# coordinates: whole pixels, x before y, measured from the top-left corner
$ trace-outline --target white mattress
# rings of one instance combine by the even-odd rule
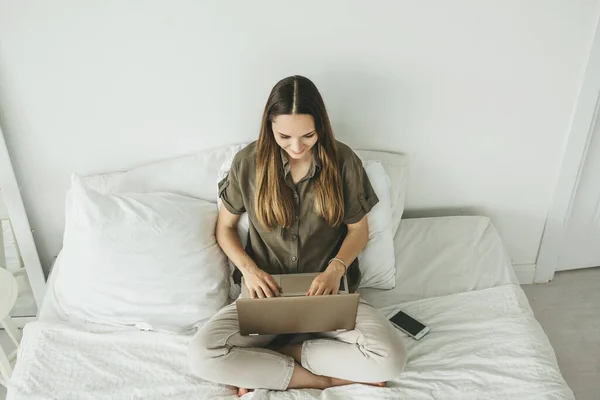
[[[518,284],[503,246],[489,219],[481,217],[449,217],[440,218],[404,220],[395,239],[397,263],[396,288],[389,291],[361,290],[361,294],[372,304],[388,314],[401,308],[431,326],[431,333],[419,342],[406,337],[408,356],[406,372],[384,389],[355,385],[323,391],[309,390],[281,392],[258,391],[249,395],[248,399],[297,399],[400,398],[423,399],[503,398],[572,399],[573,395],[560,374],[553,351]],[[7,400],[31,398],[90,399],[163,399],[236,398],[230,388],[202,381],[188,374],[185,352],[190,337],[84,325],[69,320],[57,305],[53,293],[53,282],[60,274],[60,260],[57,260],[39,316],[39,321],[27,324]]]
[[[518,285],[506,285],[498,287],[414,301],[402,305],[403,310],[420,318],[432,328],[430,334],[418,342],[405,336],[408,353],[407,370],[386,389],[355,385],[325,390],[293,390],[286,392],[272,392],[264,390],[248,395],[248,399],[432,399],[574,399],[559,371],[553,351],[541,327],[535,319],[524,294]],[[190,375],[186,363],[186,351],[190,336],[122,330],[91,332],[68,324],[52,322],[34,322],[27,325],[7,399],[142,399],[236,399],[231,388],[203,381]],[[398,306],[384,308],[385,313],[395,312]]]
[[[489,218],[472,216],[406,219],[402,221],[395,238],[396,272],[396,285],[393,290],[361,289],[361,295],[375,307],[383,307],[403,302],[511,284],[518,284],[510,259],[496,230]]]

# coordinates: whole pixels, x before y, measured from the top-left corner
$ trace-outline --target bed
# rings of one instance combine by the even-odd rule
[[[432,331],[419,342],[404,335],[408,356],[405,372],[385,388],[354,385],[323,390],[292,390],[284,392],[258,390],[243,397],[249,399],[466,399],[573,399],[573,395],[560,373],[553,350],[516,279],[511,263],[500,238],[488,217],[450,217],[401,220],[406,191],[407,161],[403,155],[359,150],[360,158],[380,162],[389,178],[390,219],[394,227],[389,236],[391,255],[395,254],[395,262],[389,266],[395,275],[395,287],[390,290],[360,288],[361,296],[388,316],[401,309],[427,324]],[[84,322],[67,314],[55,289],[81,265],[65,262],[64,249],[57,259],[48,282],[46,294],[37,320],[26,326],[7,396],[8,400],[37,399],[237,399],[234,388],[203,381],[189,374],[186,354],[191,335],[143,331],[139,329]],[[242,146],[237,145],[161,162],[123,172],[95,175],[85,179],[98,193],[145,193],[164,192],[180,194],[205,201],[216,201],[216,178],[223,175],[223,167]]]
[[[247,399],[384,399],[399,398],[422,399],[463,399],[467,398],[504,399],[572,399],[573,395],[560,374],[552,347],[533,313],[523,292],[519,286],[499,236],[487,217],[446,217],[402,220],[394,240],[397,259],[396,287],[388,291],[364,289],[361,294],[372,304],[387,314],[400,309],[417,316],[431,327],[431,333],[419,342],[406,337],[408,360],[405,373],[386,388],[377,388],[355,385],[325,390],[293,390],[286,392],[259,390],[246,395]],[[7,399],[237,399],[233,388],[202,381],[190,375],[186,363],[186,350],[189,336],[131,330],[79,323],[68,319],[54,300],[52,287],[61,269],[59,256],[48,284],[48,293],[41,308],[38,321],[27,325]]]

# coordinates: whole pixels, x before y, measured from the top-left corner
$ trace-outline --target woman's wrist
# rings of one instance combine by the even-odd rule
[[[327,268],[329,270],[333,272],[338,274],[341,278],[346,272],[346,267],[341,261],[333,259],[329,264]]]
[[[259,269],[255,262],[251,259],[248,257],[249,259],[245,262],[240,265],[237,266],[241,273],[244,275],[248,273],[254,272],[258,269]]]

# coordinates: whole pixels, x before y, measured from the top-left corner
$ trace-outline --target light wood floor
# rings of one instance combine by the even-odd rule
[[[555,351],[562,374],[574,393],[577,400],[600,400],[600,268],[587,269],[561,272],[556,273],[554,280],[550,283],[533,285],[522,285],[537,319],[544,329]]]
[[[553,345],[563,376],[575,394],[576,400],[600,400],[600,268],[588,269],[556,273],[554,281],[546,284],[522,286],[536,315]],[[10,343],[5,331],[0,331],[0,345],[7,347]],[[5,389],[0,385],[0,400],[5,399]]]

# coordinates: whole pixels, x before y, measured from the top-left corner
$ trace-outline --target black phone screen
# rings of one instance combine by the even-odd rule
[[[392,322],[399,327],[400,327],[412,335],[415,336],[425,328],[425,326],[405,313],[401,311],[390,318],[391,323]]]

